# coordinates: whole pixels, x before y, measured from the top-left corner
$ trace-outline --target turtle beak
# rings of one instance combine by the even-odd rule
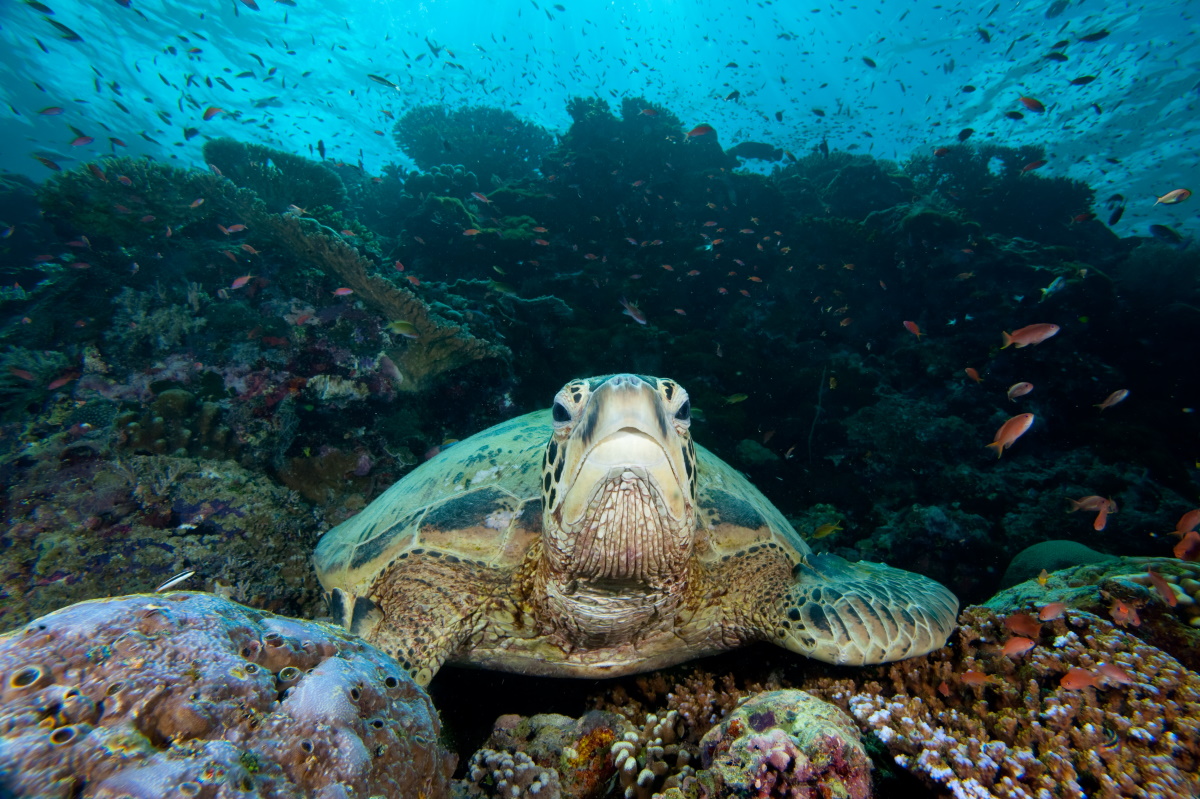
[[[583,413],[571,436],[570,447],[580,454],[575,473],[570,477],[562,505],[562,520],[569,525],[582,521],[598,485],[618,477],[628,481],[642,481],[660,499],[667,513],[678,523],[688,511],[687,499],[690,495],[689,474],[685,467],[686,447],[664,407],[656,389],[640,377],[633,375],[616,375],[593,392]]]

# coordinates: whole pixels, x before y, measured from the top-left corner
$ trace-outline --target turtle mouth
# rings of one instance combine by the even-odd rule
[[[634,427],[623,427],[598,441],[584,454],[570,488],[564,496],[562,519],[565,523],[572,526],[583,522],[586,517],[607,501],[605,495],[637,490],[675,523],[681,522],[687,512],[686,497],[674,464],[663,444],[658,438]]]

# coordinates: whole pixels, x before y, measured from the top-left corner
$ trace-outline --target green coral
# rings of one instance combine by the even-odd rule
[[[427,170],[451,160],[480,175],[507,181],[525,177],[541,166],[541,160],[552,148],[554,141],[550,133],[506,110],[483,106],[470,106],[449,110],[443,105],[424,105],[411,109],[398,120],[393,131],[393,137],[400,149],[422,169]]]
[[[209,140],[203,147],[204,158],[210,164],[217,167],[223,175],[237,185],[253,190],[273,212],[283,212],[290,204],[307,209],[326,205],[335,210],[346,210],[347,194],[342,180],[332,171],[321,164],[302,157],[260,145],[240,142],[227,138]]]

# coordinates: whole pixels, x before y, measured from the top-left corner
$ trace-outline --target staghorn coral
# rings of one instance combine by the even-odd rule
[[[8,791],[50,799],[83,795],[111,798],[122,796],[246,797],[447,796],[451,761],[438,746],[439,722],[428,697],[391,658],[334,627],[256,612],[210,594],[175,593],[166,595],[139,595],[79,603],[45,616],[0,639],[0,768]]]
[[[954,644],[927,656],[884,667],[882,681],[822,680],[818,693],[851,712],[865,731],[871,731],[896,763],[934,787],[960,797],[1043,797],[1195,796],[1200,786],[1200,677],[1166,654],[1093,614],[1074,611],[1045,624],[1036,646],[1023,655],[1005,656],[999,648],[1011,635],[995,612],[979,606],[965,610]],[[1069,671],[1077,682],[1062,683]]]

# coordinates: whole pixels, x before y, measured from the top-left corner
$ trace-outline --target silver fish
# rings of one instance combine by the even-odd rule
[[[181,584],[192,577],[196,574],[195,570],[187,570],[176,575],[164,582],[155,589],[155,593],[159,593],[167,591]]]

